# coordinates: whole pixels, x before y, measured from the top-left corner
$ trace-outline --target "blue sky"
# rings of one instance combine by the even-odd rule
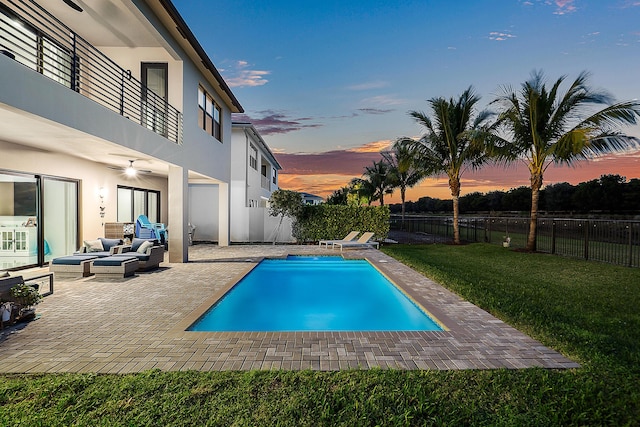
[[[563,0],[349,1],[172,0],[245,109],[247,118],[255,124],[284,167],[279,181],[284,188],[325,195],[347,184],[350,179],[361,175],[364,166],[379,158],[378,151],[400,136],[420,136],[422,129],[406,114],[410,110],[425,110],[427,98],[457,96],[471,84],[482,97],[481,104],[488,104],[504,85],[520,86],[534,69],[542,69],[551,82],[563,75],[573,80],[583,69],[592,73],[591,85],[608,90],[618,100],[640,98],[640,0]],[[569,169],[549,170],[545,182],[578,182],[597,178],[603,173],[619,173],[629,178],[640,177],[640,153],[610,158]],[[526,170],[514,167],[508,172],[487,170],[463,175],[463,193],[529,185]],[[409,200],[425,195],[447,198],[446,181],[431,178],[409,193]]]

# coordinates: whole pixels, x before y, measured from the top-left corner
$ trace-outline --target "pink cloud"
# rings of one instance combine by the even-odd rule
[[[283,134],[299,130],[305,128],[312,128],[323,126],[317,123],[311,123],[312,118],[307,117],[295,118],[287,116],[285,113],[271,110],[266,110],[255,113],[262,116],[258,118],[248,116],[247,114],[241,114],[233,115],[233,121],[251,122],[262,135],[279,134]]]
[[[379,152],[373,151],[336,150],[322,153],[314,153],[310,154],[300,153],[293,154],[281,153],[277,155],[278,161],[282,166],[281,176],[285,174],[298,175],[332,175],[336,174],[343,175],[349,175],[353,178],[361,176],[365,166],[371,165],[374,161],[378,161],[382,158]]]
[[[555,14],[562,15],[569,13],[575,12],[578,8],[574,5],[575,0],[555,0],[555,2],[554,2],[557,7]]]

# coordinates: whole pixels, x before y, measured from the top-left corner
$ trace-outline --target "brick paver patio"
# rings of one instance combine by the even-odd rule
[[[334,370],[354,368],[366,369],[374,367],[405,369],[476,369],[537,367],[554,368],[575,368],[579,365],[527,336],[377,250],[345,250],[344,257],[367,258],[444,324],[449,330],[441,332],[397,332],[231,333],[185,332],[186,327],[220,294],[249,270],[263,257],[276,257],[291,254],[332,254],[331,250],[314,246],[272,245],[237,245],[226,247],[211,245],[190,246],[189,263],[175,264],[163,263],[160,270],[121,280],[88,278],[55,282],[55,291],[38,306],[39,320],[0,330],[0,373],[72,372],[127,373],[157,368],[163,370],[214,370],[293,369]]]

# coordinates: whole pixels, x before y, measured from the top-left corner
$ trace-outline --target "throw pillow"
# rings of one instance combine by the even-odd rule
[[[151,248],[153,245],[154,244],[150,241],[145,241],[138,247],[137,252],[140,253],[146,253],[148,248]]]
[[[98,239],[94,240],[90,240],[92,241],[85,240],[83,245],[87,248],[87,252],[100,252],[104,251],[104,248],[102,244],[101,240]]]
[[[131,248],[130,250],[134,252],[138,250],[139,246],[143,243],[148,241],[154,243],[152,244],[157,244],[157,240],[153,239],[134,238],[131,243]]]
[[[119,239],[114,239],[100,238],[97,240],[100,240],[104,251],[110,251],[113,246],[121,245],[123,242]]]

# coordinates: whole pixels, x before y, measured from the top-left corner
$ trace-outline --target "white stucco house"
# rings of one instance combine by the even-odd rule
[[[230,218],[230,243],[269,242],[290,242],[294,240],[291,235],[290,220],[286,219],[278,230],[279,218],[269,217],[268,202],[272,192],[278,189],[278,174],[282,167],[254,125],[246,122],[232,122],[231,135]],[[207,202],[209,200],[218,200],[218,186],[206,184],[189,184],[189,223],[195,228],[194,241],[216,242],[219,234],[219,225],[216,220],[215,212],[217,207]]]
[[[0,0],[0,268],[44,265],[54,257],[72,253],[84,240],[104,236],[104,223],[134,222],[139,214],[146,214],[152,222],[163,222],[168,230],[168,262],[187,262],[191,197],[215,217],[215,242],[228,246],[232,232],[232,186],[237,184],[232,160],[232,114],[244,110],[170,0],[35,0]],[[270,185],[279,166],[266,148],[264,160]],[[200,197],[200,189],[215,188],[215,196]],[[134,176],[123,172],[130,165],[138,172]],[[243,196],[247,201],[259,196],[249,191]]]
[[[324,198],[321,197],[316,195],[304,192],[300,193],[302,194],[303,203],[307,205],[318,205],[324,202]]]
[[[286,226],[277,231],[277,219],[269,216],[268,211],[268,202],[272,192],[278,190],[278,174],[282,168],[272,152],[252,123],[232,122],[232,129],[231,216],[231,242],[255,242],[274,241],[285,242],[292,241],[290,230],[290,221],[286,221]]]

